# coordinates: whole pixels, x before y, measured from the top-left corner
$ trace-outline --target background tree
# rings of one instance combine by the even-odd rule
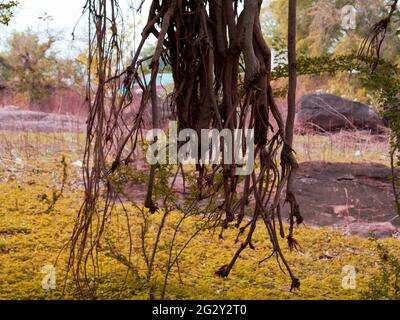
[[[393,2],[385,0],[335,0],[331,1],[321,0],[298,0],[298,34],[297,47],[299,54],[303,54],[311,56],[321,56],[334,53],[338,55],[343,54],[349,54],[357,51],[364,39],[370,35],[370,28],[385,16],[388,10],[388,6]],[[270,39],[283,46],[287,33],[287,29],[285,11],[287,7],[288,1],[282,0],[272,0],[266,8],[275,23],[264,26],[267,28],[266,33]],[[394,26],[389,26],[386,36],[385,49],[382,57],[389,61],[396,62],[400,62],[400,42],[398,37],[397,30]],[[355,7],[356,11],[356,28],[347,30],[343,28],[341,15],[342,8],[347,5],[351,5]]]
[[[303,76],[298,89],[298,95],[302,95],[320,90],[370,104],[379,111],[382,107],[377,96],[377,90],[370,90],[370,81],[365,82],[363,77],[353,71],[349,64],[357,65],[357,53],[364,39],[369,37],[371,33],[371,26],[386,16],[392,5],[392,1],[375,0],[357,1],[316,1],[298,0],[299,16],[297,24],[298,28],[297,47],[299,54],[299,74]],[[287,1],[279,0],[272,0],[264,9],[264,16],[271,21],[263,26],[268,39],[273,43],[276,63],[285,64],[287,60],[287,54],[284,40],[287,36],[286,17],[284,13],[287,6]],[[400,42],[398,36],[398,28],[394,24],[387,27],[381,58],[394,65],[400,61]],[[356,28],[347,30],[342,23],[342,9],[348,5],[353,5],[356,10]],[[280,80],[275,84],[281,87],[280,92],[284,95],[287,91],[287,80]],[[374,87],[382,87],[375,83]],[[347,86],[341,85],[345,81]]]
[[[35,103],[46,97],[56,90],[66,88],[76,88],[83,85],[83,69],[78,60],[65,58],[61,57],[55,50],[56,37],[51,35],[40,35],[28,29],[27,31],[13,33],[7,40],[7,49],[0,53],[0,75],[3,80],[3,86],[16,93],[21,93],[25,95],[31,103]]]

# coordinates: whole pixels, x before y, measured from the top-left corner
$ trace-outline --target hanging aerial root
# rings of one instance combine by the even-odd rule
[[[374,71],[378,65],[379,61],[381,57],[382,46],[385,40],[387,31],[397,9],[397,5],[399,0],[392,0],[392,1],[388,15],[379,21],[371,28],[370,33],[362,42],[359,49],[358,55],[362,57],[363,56],[376,58],[371,61],[371,67]]]
[[[89,113],[84,165],[85,200],[79,213],[70,244],[69,268],[83,295],[88,291],[93,296],[97,290],[96,281],[89,281],[90,273],[99,274],[99,250],[106,227],[106,222],[115,211],[115,203],[121,198],[120,190],[112,179],[113,174],[121,167],[135,162],[135,154],[146,114],[152,119],[150,128],[161,128],[163,119],[159,113],[157,79],[160,69],[160,59],[168,64],[172,71],[174,83],[173,102],[173,115],[178,124],[178,129],[192,129],[199,133],[203,129],[255,130],[255,151],[254,158],[259,167],[245,178],[234,176],[239,164],[197,165],[196,204],[209,210],[207,219],[223,230],[233,223],[240,229],[236,242],[243,238],[230,263],[216,270],[217,275],[227,277],[245,248],[255,249],[252,239],[257,228],[265,229],[273,247],[273,253],[282,269],[290,275],[293,289],[298,289],[301,284],[284,258],[278,239],[285,236],[280,214],[284,190],[291,210],[288,240],[290,249],[299,246],[293,237],[294,219],[300,225],[302,219],[292,186],[295,173],[298,167],[291,144],[287,139],[293,128],[286,125],[274,100],[271,82],[271,51],[262,35],[260,20],[261,0],[244,0],[243,8],[238,0],[190,0],[152,0],[147,23],[142,32],[142,38],[132,61],[128,67],[121,65],[124,44],[118,28],[121,15],[117,0],[88,0],[86,7],[89,14],[90,38],[89,71],[96,69],[96,75],[89,74],[88,98],[91,103]],[[158,169],[153,164],[148,175],[145,207],[152,212],[170,212],[173,208],[162,199],[156,197],[155,188],[160,181],[157,175]],[[150,65],[151,75],[148,84],[142,74],[144,60],[139,59],[144,44],[151,36],[155,36],[157,41]],[[140,104],[135,111],[135,118],[129,123],[125,116],[132,106],[133,88],[138,85],[142,91]],[[272,131],[272,121],[277,123],[277,132]],[[149,275],[155,266],[149,263]],[[250,222],[240,226],[249,216]]]

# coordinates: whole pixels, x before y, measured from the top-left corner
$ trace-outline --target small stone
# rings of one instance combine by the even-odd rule
[[[73,161],[75,162],[71,163],[71,165],[76,167],[83,168],[83,162],[79,160],[76,160],[78,161]]]

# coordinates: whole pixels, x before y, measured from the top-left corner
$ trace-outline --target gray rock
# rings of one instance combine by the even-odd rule
[[[9,106],[4,108],[0,108],[0,130],[15,130],[39,132],[44,132],[84,131],[85,127],[85,122],[81,119],[75,117],[64,115],[33,111],[23,110],[13,106]]]
[[[350,233],[368,236],[370,232],[375,232],[379,236],[391,236],[400,225],[400,217],[397,217],[390,177],[391,173],[390,168],[380,164],[368,163],[350,163],[305,162],[301,163],[294,185],[296,195],[305,223],[320,226],[343,227],[348,228]],[[288,205],[283,208],[284,216],[288,216]]]
[[[380,238],[391,237],[397,232],[397,228],[393,224],[389,222],[385,222],[383,223],[353,223],[348,225],[348,230],[350,234],[366,237],[374,236]]]
[[[351,129],[372,130],[375,134],[385,130],[385,123],[371,107],[362,103],[348,100],[338,96],[322,93],[317,93],[304,96],[299,100],[299,111],[297,115],[297,128],[304,129],[311,129],[323,131],[334,131],[342,129]]]

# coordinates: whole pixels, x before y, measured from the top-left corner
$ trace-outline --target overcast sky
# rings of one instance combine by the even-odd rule
[[[0,39],[3,45],[8,35],[15,31],[21,31],[30,28],[35,31],[44,31],[48,29],[56,32],[59,37],[64,40],[62,46],[69,47],[72,42],[72,38],[71,34],[74,28],[81,16],[83,7],[87,0],[19,0],[19,4],[11,21],[9,26],[0,26]],[[141,0],[121,0],[120,3],[124,13],[131,18],[133,23],[133,12],[129,13],[130,7],[136,7],[140,4]],[[87,21],[82,18],[77,28],[77,35],[83,34],[87,26]],[[137,14],[135,18],[139,20],[147,14],[145,14],[149,1],[146,0],[143,10],[143,14]],[[39,18],[46,15],[52,18],[45,21]]]
[[[65,56],[74,56],[82,46],[83,41],[86,41],[85,36],[87,28],[87,19],[81,19],[83,7],[87,0],[18,0],[19,4],[15,11],[15,14],[8,27],[0,25],[0,50],[5,45],[7,37],[14,31],[22,31],[30,28],[34,31],[41,32],[51,30],[52,34],[56,34],[60,40],[57,45],[57,49]],[[147,19],[147,14],[151,0],[145,0],[141,13],[133,14],[136,12],[133,8],[137,8],[143,0],[120,0],[119,2],[123,12],[125,21],[129,18],[128,22],[137,24],[136,35],[136,43],[140,42],[140,33]],[[77,40],[72,41],[72,33],[75,25],[77,25],[76,34]],[[44,20],[39,18],[47,16],[51,18]],[[155,39],[150,39],[151,43]],[[76,24],[80,20],[79,24]]]
[[[85,0],[69,0],[65,1],[53,0],[19,0],[20,3],[12,20],[9,27],[4,27],[5,31],[10,31],[14,29],[21,30],[30,27],[34,29],[46,27],[46,23],[38,18],[41,17],[46,13],[54,18],[49,22],[53,28],[62,29],[71,31],[74,25],[78,20],[82,10]]]

